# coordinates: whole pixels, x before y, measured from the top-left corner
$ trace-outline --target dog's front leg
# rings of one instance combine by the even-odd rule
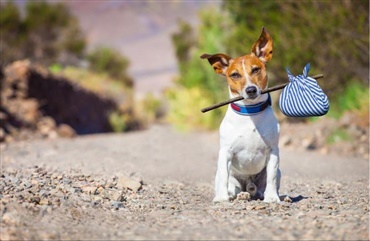
[[[229,201],[228,188],[228,183],[230,171],[230,167],[231,163],[230,156],[226,150],[221,149],[219,152],[218,162],[217,167],[217,171],[215,181],[215,197],[212,202],[218,202]]]
[[[267,163],[266,172],[266,188],[264,194],[264,202],[280,202],[279,194],[278,192],[280,184],[280,180],[279,159],[279,152],[278,148],[274,148],[271,153],[269,159]]]

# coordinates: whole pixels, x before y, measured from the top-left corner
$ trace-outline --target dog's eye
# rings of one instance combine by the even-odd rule
[[[235,72],[233,73],[229,76],[233,79],[237,79],[241,77],[241,75],[239,73]]]
[[[262,69],[258,67],[257,67],[253,67],[252,70],[252,74],[256,74]]]

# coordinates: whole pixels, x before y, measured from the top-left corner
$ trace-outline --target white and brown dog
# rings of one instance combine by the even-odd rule
[[[200,58],[206,58],[217,73],[226,76],[229,88],[230,97],[243,96],[243,100],[230,104],[220,127],[220,147],[215,185],[215,193],[214,202],[228,201],[236,198],[238,194],[248,193],[255,198],[262,199],[266,202],[280,202],[279,191],[281,173],[279,169],[279,150],[278,146],[279,136],[279,124],[272,110],[269,94],[261,94],[261,90],[267,89],[268,79],[265,65],[272,58],[273,40],[264,27],[261,35],[252,48],[250,54],[233,59],[227,55],[221,53],[212,55],[204,54]]]

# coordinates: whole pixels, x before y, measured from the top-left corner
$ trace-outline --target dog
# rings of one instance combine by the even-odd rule
[[[216,73],[226,76],[230,98],[241,96],[245,99],[230,104],[219,129],[220,139],[220,145],[215,182],[215,196],[212,202],[219,202],[230,201],[242,194],[248,194],[253,198],[262,200],[266,202],[280,202],[279,193],[281,174],[279,167],[279,147],[278,149],[280,127],[271,107],[271,102],[269,94],[261,94],[262,90],[266,89],[268,85],[268,78],[266,70],[266,63],[272,58],[273,46],[273,39],[263,26],[260,37],[252,46],[251,53],[237,58],[232,58],[223,53],[213,54],[203,54],[200,58],[208,60]]]

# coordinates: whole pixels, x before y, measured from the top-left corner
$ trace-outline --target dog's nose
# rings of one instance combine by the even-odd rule
[[[247,96],[252,96],[256,95],[257,91],[257,88],[254,86],[250,86],[246,88],[246,93],[249,95]]]

